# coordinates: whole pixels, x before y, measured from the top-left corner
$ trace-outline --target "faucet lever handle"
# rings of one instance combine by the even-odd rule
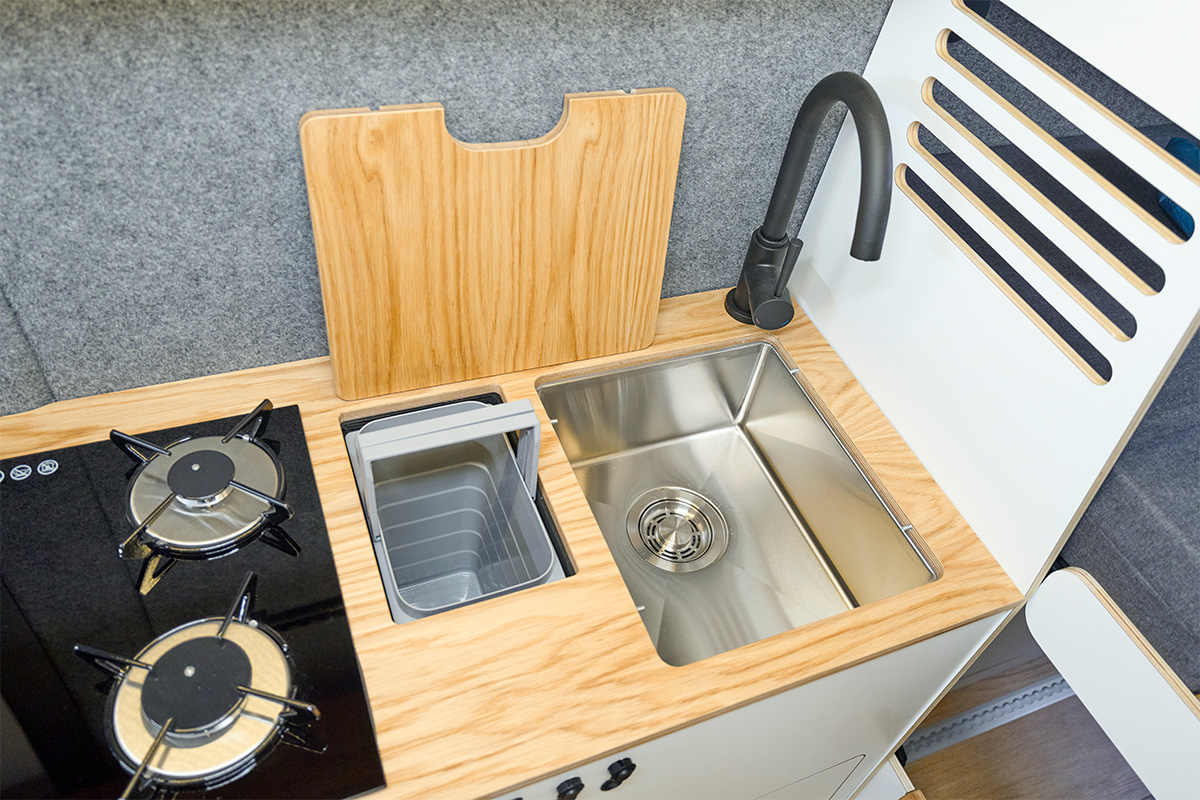
[[[782,298],[787,288],[789,280],[804,244],[799,238],[789,237],[789,241],[774,292],[774,296]]]
[[[787,284],[802,247],[801,240],[787,236],[778,240],[770,240],[763,237],[760,228],[752,235],[738,283],[726,296],[725,307],[730,316],[744,324],[753,324],[765,330],[775,330],[788,324],[794,316],[794,310]]]

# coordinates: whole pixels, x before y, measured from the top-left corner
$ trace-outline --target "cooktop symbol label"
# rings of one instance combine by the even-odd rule
[[[13,467],[10,474],[13,480],[20,481],[29,477],[32,473],[32,469],[28,465],[20,464]]]
[[[57,461],[53,459],[46,459],[38,465],[37,470],[40,475],[50,475],[57,471],[59,465]]]

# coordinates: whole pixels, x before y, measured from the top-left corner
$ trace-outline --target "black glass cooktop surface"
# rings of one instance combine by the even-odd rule
[[[77,643],[131,659],[166,633],[196,620],[225,617],[250,572],[256,574],[252,620],[276,633],[285,642],[294,698],[317,707],[320,718],[257,752],[247,772],[215,788],[138,786],[131,796],[262,798],[347,798],[385,785],[362,679],[349,628],[297,407],[275,408],[261,437],[282,462],[291,517],[279,525],[285,536],[263,538],[295,543],[298,555],[259,539],[215,560],[178,560],[145,595],[138,591],[143,560],[120,558],[119,548],[135,528],[125,515],[128,479],[136,463],[109,439],[0,461],[0,602],[0,688],[4,697],[0,759],[5,797],[116,797],[124,791],[132,776],[113,753],[111,696],[115,680],[72,651]],[[125,431],[164,448],[183,437],[222,436],[231,430],[239,416],[159,431]]]

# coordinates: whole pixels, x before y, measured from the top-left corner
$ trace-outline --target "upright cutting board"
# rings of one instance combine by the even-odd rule
[[[437,103],[311,112],[301,119],[300,134],[334,375],[339,397],[353,399],[639,349],[651,344],[659,300],[685,112],[684,96],[672,89],[567,94],[562,118],[550,133],[530,141],[473,145],[455,140],[445,128],[443,107]]]

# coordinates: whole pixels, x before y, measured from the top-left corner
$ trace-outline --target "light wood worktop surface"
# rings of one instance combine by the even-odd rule
[[[142,431],[242,413],[268,396],[277,407],[299,404],[349,619],[370,700],[388,787],[376,796],[418,798],[500,796],[529,783],[1008,608],[1022,597],[890,424],[802,312],[774,338],[730,320],[723,310],[723,292],[715,291],[662,301],[654,344],[645,351],[352,402],[337,398],[327,357],[62,402],[0,419],[0,458],[99,440],[113,428]],[[912,590],[683,667],[670,667],[658,658],[535,391],[544,378],[632,363],[752,339],[781,343],[916,527],[945,572],[940,579]],[[341,420],[496,390],[507,400],[529,398],[543,421],[539,478],[578,573],[570,578],[401,625],[392,623],[339,425]]]

